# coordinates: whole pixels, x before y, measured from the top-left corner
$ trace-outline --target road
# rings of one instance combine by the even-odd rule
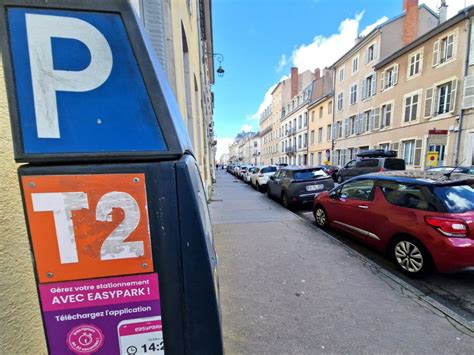
[[[471,353],[474,348],[474,332],[468,329],[469,306],[461,313],[460,307],[451,307],[446,313],[442,305],[424,294],[421,289],[405,282],[390,271],[359,253],[360,244],[353,249],[332,236],[320,231],[308,218],[308,210],[292,213],[225,172],[219,172],[210,207],[218,258],[225,347],[228,354],[312,353]],[[472,276],[467,275],[467,282],[472,282]],[[437,279],[449,276],[433,276]]]

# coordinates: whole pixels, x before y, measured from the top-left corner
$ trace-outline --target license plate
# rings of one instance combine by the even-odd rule
[[[315,191],[324,189],[324,185],[320,184],[316,185],[310,185],[306,186],[306,190],[309,191]]]

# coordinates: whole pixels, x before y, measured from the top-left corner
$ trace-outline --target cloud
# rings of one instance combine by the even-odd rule
[[[387,21],[388,19],[388,17],[386,16],[382,16],[384,17],[380,18],[375,22],[365,27],[360,33],[361,36],[365,36],[369,34],[372,30],[381,24]]]
[[[273,90],[274,90],[278,83],[289,78],[287,75],[283,75],[277,83],[269,87],[264,96],[264,99],[259,106],[258,110],[254,113],[250,115],[247,116],[247,120],[256,120],[256,121],[260,120],[260,116],[263,111],[270,105],[272,101],[272,97],[271,94]]]
[[[314,37],[312,42],[308,44],[303,44],[294,50],[291,57],[294,66],[299,67],[299,72],[303,72],[307,70],[313,70],[316,68],[323,68],[332,64],[354,45],[358,34],[359,24],[365,12],[356,13],[354,18],[350,19],[346,19],[340,23],[337,33],[327,36],[318,35]]]
[[[276,70],[277,73],[280,73],[284,68],[286,66],[288,62],[287,58],[285,54],[282,54],[275,70]]]
[[[461,10],[465,7],[469,6],[474,5],[474,0],[447,0],[446,2],[448,6],[447,11],[447,17],[448,19],[454,16]],[[430,7],[433,11],[437,13],[438,12],[438,8],[440,4],[440,0],[422,0],[419,4],[423,3]]]
[[[254,129],[253,128],[249,123],[248,125],[247,123],[243,125],[241,129],[242,132],[250,132]]]
[[[216,158],[218,162],[219,161],[222,155],[230,153],[229,152],[229,146],[233,143],[234,139],[229,137],[224,137],[222,138],[217,138],[216,154]]]

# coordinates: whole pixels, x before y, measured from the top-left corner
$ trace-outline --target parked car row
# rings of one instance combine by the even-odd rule
[[[280,201],[282,205],[290,209],[299,205],[311,203],[316,225],[321,228],[331,228],[339,231],[385,253],[401,271],[411,277],[420,277],[433,270],[440,272],[451,272],[474,268],[474,167],[437,167],[421,171],[405,171],[405,161],[396,157],[395,152],[374,150],[360,153],[359,158],[338,171],[336,167],[322,166],[228,166],[227,170],[262,192],[266,191],[269,197]],[[336,187],[333,179],[339,182]]]

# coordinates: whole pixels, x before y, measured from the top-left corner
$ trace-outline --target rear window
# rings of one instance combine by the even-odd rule
[[[356,167],[360,168],[377,167],[378,165],[378,160],[376,159],[364,159],[358,162],[357,161]]]
[[[395,159],[387,158],[386,160],[385,158],[384,167],[385,169],[396,170],[405,170],[405,161],[402,159]]]
[[[276,172],[277,171],[277,167],[268,167],[261,169],[260,173],[261,171],[261,173],[265,173]]]
[[[428,186],[409,184],[388,181],[381,183],[380,187],[387,201],[392,204],[397,206],[416,209],[437,212],[439,212],[443,209],[440,203]]]
[[[295,171],[294,174],[294,178],[303,180],[308,179],[312,179],[320,177],[327,177],[328,175],[321,169],[308,169],[306,170]]]
[[[474,211],[474,185],[469,185],[465,185],[453,186],[435,187],[434,189],[436,194],[444,204],[448,212],[453,213],[463,213],[469,211]]]

